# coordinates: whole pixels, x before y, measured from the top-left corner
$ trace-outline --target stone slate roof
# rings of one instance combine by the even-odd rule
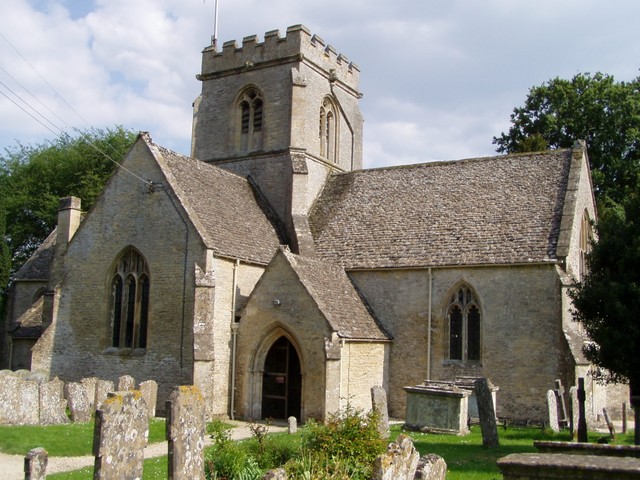
[[[145,139],[165,172],[167,179],[186,210],[191,220],[202,236],[205,244],[217,254],[264,264],[268,263],[281,243],[274,225],[269,218],[270,211],[245,178],[195,159],[184,156],[153,144],[149,140]]]
[[[15,280],[42,280],[46,281],[49,277],[50,270],[55,252],[55,246],[57,234],[57,230],[55,228],[38,248],[16,273]]]
[[[318,256],[334,261],[347,269],[528,263],[555,261],[564,199],[573,150],[564,149],[538,153],[512,155],[357,171],[332,175],[311,211],[310,224]]]
[[[43,313],[44,297],[40,296],[32,305],[32,306],[17,319],[15,328],[9,330],[12,338],[39,338],[45,330],[45,327],[42,322],[43,320]]]
[[[382,329],[377,322],[343,269],[329,262],[293,254],[286,247],[280,250],[285,256],[304,287],[314,300],[334,331],[341,337],[350,339],[387,341],[391,339],[390,335]]]

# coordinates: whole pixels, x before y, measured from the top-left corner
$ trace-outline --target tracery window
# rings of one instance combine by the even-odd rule
[[[263,114],[263,109],[264,105],[262,97],[258,89],[251,87],[244,90],[239,97],[237,103],[237,131],[236,140],[238,149],[243,152],[258,150],[262,148]]]
[[[579,281],[582,281],[588,272],[587,261],[587,257],[591,250],[591,243],[593,240],[593,232],[590,219],[587,211],[585,209],[581,222],[579,254]]]
[[[147,342],[150,285],[148,267],[144,258],[136,249],[130,248],[120,256],[117,262],[111,283],[111,301],[110,320],[111,346],[117,348],[146,348]]]
[[[320,156],[321,156],[335,163],[337,156],[337,113],[333,103],[329,97],[326,97],[320,109],[319,139],[320,143]]]
[[[455,291],[450,300],[447,310],[447,317],[449,325],[449,359],[463,361],[479,361],[481,354],[480,347],[481,341],[481,317],[479,305],[474,293],[467,285],[462,285]]]

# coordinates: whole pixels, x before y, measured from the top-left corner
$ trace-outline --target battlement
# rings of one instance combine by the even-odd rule
[[[265,33],[263,42],[258,42],[258,35],[245,36],[242,41],[242,46],[238,47],[235,40],[224,42],[221,52],[211,45],[203,50],[202,74],[198,78],[203,79],[231,70],[258,68],[262,65],[269,65],[282,61],[306,61],[314,64],[336,79],[357,90],[359,83],[359,68],[345,56],[336,52],[332,46],[325,43],[323,39],[316,35],[312,35],[308,28],[302,25],[295,25],[287,28],[286,35],[283,39],[277,29]]]

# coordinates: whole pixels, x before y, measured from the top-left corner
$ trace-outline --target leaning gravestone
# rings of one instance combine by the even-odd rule
[[[548,390],[547,393],[548,423],[550,429],[554,432],[558,432],[560,431],[558,419],[558,407],[557,403],[556,394],[553,390]]]
[[[132,377],[128,375],[122,375],[124,376],[119,377],[118,384],[118,391],[122,391],[135,390],[135,379]]]
[[[69,422],[69,418],[66,413],[67,401],[64,397],[64,382],[60,380],[56,377],[51,381],[41,384],[39,388],[39,425],[49,425],[64,424]]]
[[[72,422],[90,422],[93,411],[91,408],[91,403],[87,395],[86,389],[81,383],[75,382],[68,382],[65,386],[65,396],[67,400],[71,416]]]
[[[166,404],[167,418],[167,426],[166,433],[168,444],[169,480],[186,479],[204,480],[204,457],[205,415],[205,401],[199,389],[194,386],[179,386],[172,391]]]
[[[34,448],[28,452],[24,460],[24,466],[25,480],[44,480],[46,477],[46,469],[48,462],[48,452],[43,448]]]
[[[386,439],[390,436],[389,421],[387,399],[386,392],[382,386],[373,386],[371,389],[372,409],[378,416],[378,432],[382,438]]]
[[[373,477],[374,480],[413,480],[418,466],[419,458],[419,454],[415,448],[412,440],[409,436],[402,434],[394,442],[389,444],[386,453],[378,456],[374,462]]]
[[[94,480],[135,479],[142,478],[143,471],[144,451],[148,437],[148,424],[147,408],[141,395],[136,391],[123,391],[119,392],[111,392],[96,412],[93,449],[95,457]]]
[[[483,446],[488,447],[495,447],[499,446],[499,442],[494,405],[493,406],[492,386],[489,380],[485,378],[479,378],[474,383],[474,389],[476,396],[480,423],[483,441]]]

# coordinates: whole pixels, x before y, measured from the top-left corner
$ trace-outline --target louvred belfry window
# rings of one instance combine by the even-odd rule
[[[240,95],[237,102],[237,119],[238,125],[236,139],[237,148],[241,152],[245,152],[254,151],[262,149],[262,135],[264,119],[264,103],[261,95],[257,88],[251,87],[244,90]]]

